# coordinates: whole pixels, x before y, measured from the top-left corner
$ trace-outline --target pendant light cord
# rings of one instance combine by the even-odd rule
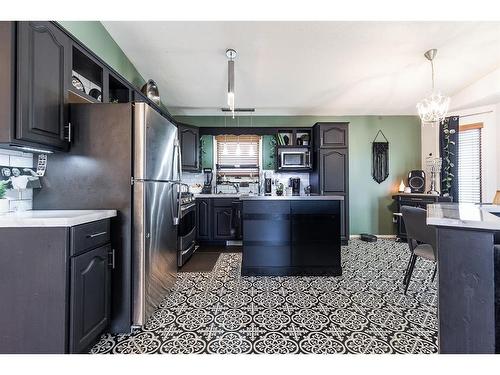
[[[429,61],[431,62],[432,80],[432,92],[434,92],[435,84],[435,78],[434,67],[433,60]]]

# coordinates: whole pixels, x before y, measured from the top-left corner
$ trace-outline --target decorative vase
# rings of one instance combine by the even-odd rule
[[[9,200],[5,198],[1,198],[3,199],[0,199],[0,215],[3,214],[5,214],[9,212]]]

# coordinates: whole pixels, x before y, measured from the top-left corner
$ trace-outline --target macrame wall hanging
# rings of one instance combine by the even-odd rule
[[[379,130],[376,135],[372,143],[372,176],[375,181],[379,184],[388,178],[389,174],[389,143],[383,132]],[[380,133],[385,140],[385,142],[377,142],[377,138]]]

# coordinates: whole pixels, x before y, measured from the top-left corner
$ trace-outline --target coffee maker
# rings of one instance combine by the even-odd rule
[[[211,194],[212,192],[212,187],[213,173],[212,168],[205,168],[203,169],[204,177],[204,184],[202,190],[202,194]]]
[[[272,176],[266,172],[264,174],[264,195],[267,196],[268,196],[272,195],[272,180],[270,176]]]
[[[295,196],[299,196],[300,194],[300,178],[296,177],[289,179],[289,187],[293,188],[292,189],[292,195]]]

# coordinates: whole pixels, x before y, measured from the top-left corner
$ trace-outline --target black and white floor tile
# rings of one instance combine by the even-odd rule
[[[100,341],[91,349],[91,353],[169,353],[173,354],[210,353],[228,354],[251,353],[281,354],[290,353],[426,353],[437,353],[437,299],[435,283],[431,283],[433,263],[418,259],[407,295],[403,295],[402,278],[409,256],[407,244],[396,243],[392,240],[380,240],[375,243],[366,243],[359,240],[351,240],[349,246],[342,248],[343,277],[244,277],[240,275],[241,253],[222,253],[211,273],[180,273],[174,289],[162,302],[154,314],[143,328],[127,335],[104,334]]]

